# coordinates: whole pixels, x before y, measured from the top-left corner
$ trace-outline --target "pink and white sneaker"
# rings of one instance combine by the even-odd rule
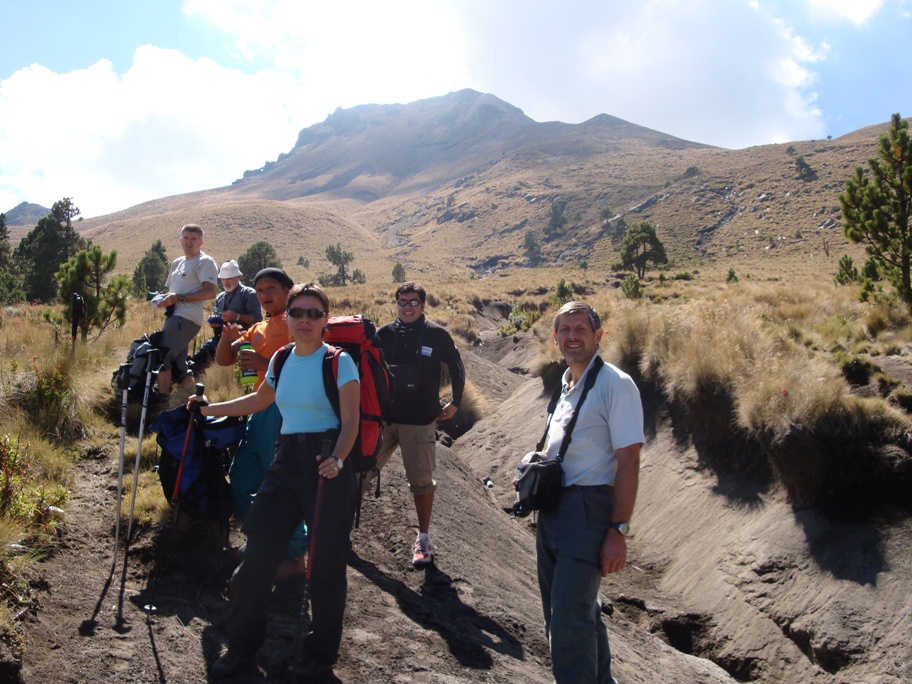
[[[429,565],[434,562],[434,553],[432,545],[428,537],[424,541],[419,537],[416,541],[413,548],[413,556],[412,563],[414,567],[421,567]]]

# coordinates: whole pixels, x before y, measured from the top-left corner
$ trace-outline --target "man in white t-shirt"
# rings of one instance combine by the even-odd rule
[[[162,346],[167,348],[157,382],[159,397],[169,395],[172,376],[171,366],[172,360],[180,373],[180,380],[193,379],[187,372],[187,353],[189,344],[201,328],[205,315],[204,302],[215,299],[217,292],[218,268],[214,259],[201,251],[203,240],[203,229],[195,224],[186,224],[181,228],[180,243],[184,256],[173,261],[165,286],[167,293],[158,303],[158,307],[166,310],[173,305],[172,313],[168,314],[162,330]]]

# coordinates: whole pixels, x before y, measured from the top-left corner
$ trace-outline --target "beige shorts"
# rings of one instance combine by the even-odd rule
[[[425,425],[392,424],[384,426],[382,447],[378,457],[378,468],[382,470],[398,446],[401,450],[404,468],[411,492],[415,495],[432,494],[436,489],[436,483],[433,477],[436,466],[436,423]],[[364,482],[364,489],[368,489],[373,478],[369,475]]]

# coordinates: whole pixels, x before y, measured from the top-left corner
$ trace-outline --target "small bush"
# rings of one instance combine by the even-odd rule
[[[632,274],[626,277],[621,286],[621,290],[624,296],[628,299],[637,299],[642,297],[643,293],[640,281]]]
[[[852,258],[848,255],[843,255],[840,260],[837,272],[834,278],[834,282],[838,285],[847,285],[859,282],[859,275],[858,270],[854,265]]]
[[[520,332],[528,331],[541,317],[541,313],[537,310],[526,306],[524,302],[518,301],[513,306],[508,318],[508,322],[500,326],[499,331],[500,335],[504,337]]]
[[[551,303],[556,309],[573,299],[574,295],[573,289],[571,285],[567,284],[565,280],[562,277],[557,284],[554,295],[551,300]]]

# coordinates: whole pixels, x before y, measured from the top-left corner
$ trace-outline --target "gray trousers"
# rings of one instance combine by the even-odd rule
[[[557,510],[538,513],[536,549],[538,578],[555,684],[609,684],[613,682],[611,675],[611,660],[607,631],[602,616],[598,594],[601,582],[600,548],[610,527],[613,504],[613,487],[589,487],[564,489]]]

